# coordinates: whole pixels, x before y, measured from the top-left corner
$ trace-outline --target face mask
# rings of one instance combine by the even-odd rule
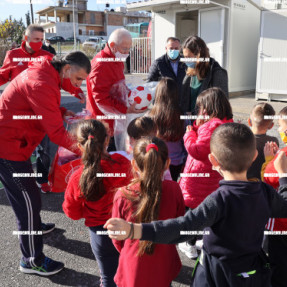
[[[49,42],[45,42],[45,45],[48,46],[51,44]]]
[[[286,145],[287,143],[287,137],[285,133],[286,132],[280,132],[280,136],[282,140]]]
[[[178,58],[179,56],[179,50],[168,50],[168,55],[170,59],[174,60]]]
[[[129,55],[130,54],[123,54],[117,51],[115,54],[116,58],[122,58],[126,59]]]
[[[196,64],[196,62],[186,62],[186,65],[190,68],[195,68]]]
[[[29,45],[34,52],[38,52],[42,47],[42,42],[40,41],[38,42],[29,42]]]

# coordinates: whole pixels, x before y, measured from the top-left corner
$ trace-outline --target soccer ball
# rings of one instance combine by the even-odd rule
[[[147,109],[152,102],[154,98],[155,94],[155,87],[157,83],[156,81],[156,84],[152,83],[149,83],[135,87],[136,88],[131,89],[128,95],[128,101],[130,105],[134,104],[136,102],[135,108],[138,109],[143,110]]]

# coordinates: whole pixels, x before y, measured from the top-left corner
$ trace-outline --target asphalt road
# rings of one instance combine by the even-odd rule
[[[17,236],[12,234],[13,230],[17,230],[16,220],[5,194],[3,188],[0,192],[0,209],[1,227],[0,250],[0,286],[16,286],[27,287],[34,286],[38,287],[61,286],[99,286],[99,270],[90,247],[88,231],[84,224],[83,220],[73,221],[65,216],[61,207],[63,200],[63,193],[57,194],[42,194],[42,210],[41,214],[43,222],[51,222],[56,223],[57,228],[51,233],[44,236],[44,252],[47,256],[65,263],[65,269],[58,274],[47,278],[34,275],[26,275],[19,272],[19,262],[21,255]],[[253,94],[242,97],[234,98],[230,99],[234,114],[234,120],[246,123],[247,119],[252,107],[255,103]],[[190,260],[179,252],[183,266],[179,275],[174,281],[172,287],[178,287],[189,286],[192,271],[195,261]],[[75,112],[81,111],[84,105],[78,103],[78,100],[63,92],[62,99],[62,105]],[[143,77],[135,76],[127,76],[127,83],[136,84],[142,82]],[[273,107],[278,111],[287,104],[276,102],[272,102]],[[268,133],[279,138],[276,123],[274,128]],[[57,147],[51,143],[51,157],[55,152]]]

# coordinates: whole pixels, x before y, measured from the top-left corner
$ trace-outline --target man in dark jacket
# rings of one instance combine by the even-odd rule
[[[166,53],[162,56],[155,60],[150,68],[148,76],[148,82],[155,81],[160,81],[162,77],[169,77],[175,80],[177,83],[179,91],[179,95],[181,94],[180,92],[182,84],[185,74],[186,67],[185,63],[180,61],[180,51],[181,47],[180,40],[174,37],[168,37],[166,44]]]
[[[42,47],[42,49],[47,51],[54,55],[56,55],[56,51],[55,51],[54,47],[52,47],[49,40],[47,39],[46,39]]]

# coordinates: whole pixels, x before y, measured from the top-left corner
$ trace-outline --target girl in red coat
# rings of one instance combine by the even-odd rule
[[[166,144],[155,136],[154,138],[143,138],[137,141],[133,151],[132,165],[134,170],[135,178],[130,185],[121,189],[116,193],[114,201],[112,217],[118,217],[133,222],[148,222],[178,217],[184,214],[185,207],[180,188],[177,182],[169,180],[162,180],[164,172],[168,168],[170,161]],[[175,245],[168,245],[154,244],[150,242],[129,239],[125,241],[113,241],[114,245],[120,253],[119,264],[117,272],[115,277],[115,281],[118,287],[168,287],[172,281],[178,274],[181,268],[181,263]]]
[[[82,160],[83,164],[70,178],[65,194],[65,199],[63,205],[63,209],[66,215],[75,221],[85,217],[85,225],[89,227],[91,246],[99,267],[101,274],[101,286],[108,287],[116,287],[113,279],[117,269],[119,255],[117,251],[114,247],[111,240],[107,235],[103,235],[103,225],[111,216],[114,194],[115,189],[128,184],[131,179],[131,168],[130,161],[119,153],[108,154],[106,150],[109,142],[109,138],[107,130],[102,122],[95,120],[85,120],[78,125],[76,131],[78,146],[82,151]]]
[[[182,176],[179,183],[182,191],[186,207],[193,209],[197,207],[205,198],[219,187],[219,182],[223,177],[216,171],[212,169],[212,165],[209,160],[208,156],[210,153],[210,141],[212,134],[217,127],[225,123],[233,122],[232,108],[228,100],[223,91],[219,88],[209,88],[198,96],[196,104],[198,111],[198,117],[192,126],[187,126],[186,132],[184,138],[184,144],[188,154],[188,156]],[[189,242],[180,243],[179,246],[180,250],[186,254],[190,258],[197,258],[197,253],[195,245],[195,239]]]

